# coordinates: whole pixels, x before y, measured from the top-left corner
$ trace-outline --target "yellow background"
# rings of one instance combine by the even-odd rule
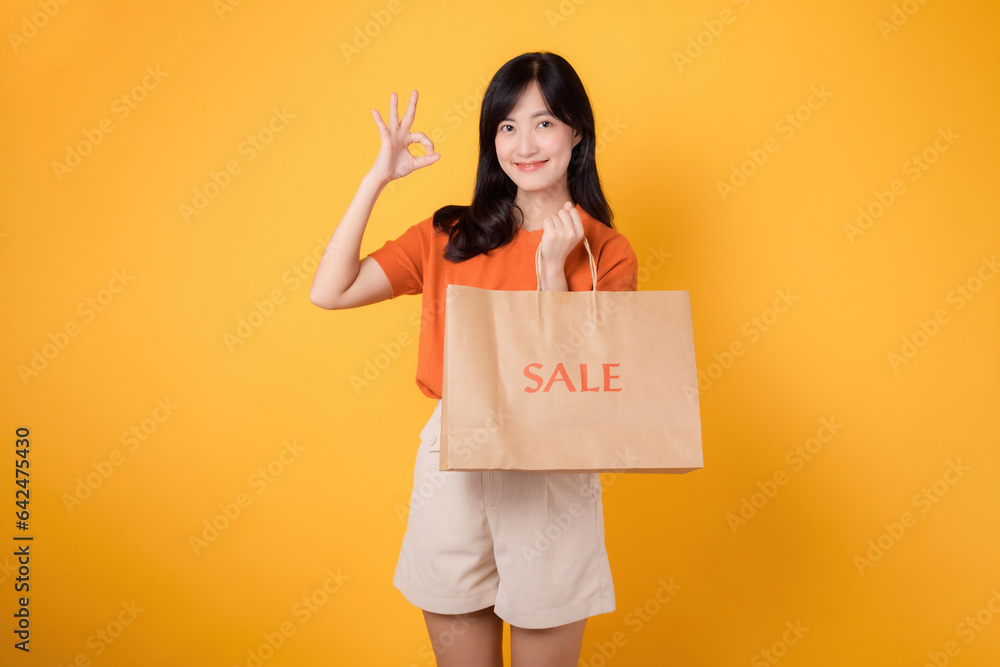
[[[655,251],[671,254],[659,269],[640,274],[640,290],[690,290],[699,370],[705,469],[686,475],[603,475],[607,543],[617,597],[617,611],[589,619],[582,665],[769,665],[761,650],[780,652],[782,665],[921,665],[954,642],[948,665],[995,665],[1000,652],[1000,572],[998,442],[1000,279],[984,264],[1000,251],[997,177],[1000,8],[995,2],[775,1],[464,3],[386,2],[67,2],[14,0],[3,4],[0,242],[4,331],[2,526],[0,664],[240,665],[285,623],[295,631],[264,665],[432,665],[423,617],[391,584],[405,523],[418,432],[434,405],[415,386],[418,298],[404,298],[350,311],[326,312],[307,300],[314,263],[379,149],[371,107],[387,118],[389,94],[421,93],[414,130],[437,133],[441,161],[386,188],[375,208],[362,247],[363,255],[448,203],[468,203],[472,191],[482,88],[504,61],[527,50],[556,50],[573,64],[590,92],[602,140],[599,167],[617,222],[645,267]],[[12,648],[16,599],[14,433],[18,425],[31,428],[31,652]],[[898,179],[904,190],[860,236],[844,231]],[[232,161],[240,170],[188,221],[181,211]],[[241,495],[250,503],[199,551],[190,542]],[[241,344],[226,345],[240,323],[273,295],[281,300]],[[53,166],[102,125],[114,126],[68,173]],[[820,435],[828,441],[798,470],[787,456]],[[735,168],[754,173],[724,199],[719,188]],[[937,159],[913,181],[906,163],[924,152]],[[350,380],[378,359],[383,368],[357,391]],[[745,525],[732,523],[744,500],[761,505]],[[89,476],[95,487],[78,504],[65,502]],[[798,297],[783,312],[770,311],[781,289]],[[915,519],[896,539],[887,531],[906,511]],[[300,599],[315,595],[326,601],[304,619]],[[258,133],[270,142],[252,156],[244,142]],[[341,578],[333,594],[317,595],[331,571]],[[950,127],[954,139],[938,154],[933,141]],[[268,136],[275,110],[294,116]],[[889,548],[865,567],[871,540]],[[770,141],[766,162],[740,166]],[[797,112],[802,120],[790,136],[780,120]],[[665,605],[655,597],[670,582],[680,587]],[[790,646],[786,623],[809,629]],[[144,98],[124,117],[120,97]],[[257,469],[281,470],[262,489]],[[920,346],[900,365],[905,338]],[[975,293],[959,309],[956,285]],[[132,429],[145,429],[144,440],[121,440]],[[969,469],[955,478],[949,461]]]

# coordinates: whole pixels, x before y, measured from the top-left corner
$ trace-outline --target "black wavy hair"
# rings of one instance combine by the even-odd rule
[[[509,244],[515,236],[517,223],[511,208],[516,206],[517,186],[502,169],[497,158],[495,140],[500,121],[507,117],[531,82],[535,81],[550,112],[561,121],[581,132],[582,138],[573,149],[567,170],[568,187],[572,200],[593,218],[612,228],[613,213],[602,191],[595,160],[596,137],[594,116],[588,95],[577,73],[564,58],[554,53],[542,51],[521,54],[505,63],[492,78],[484,95],[480,117],[479,155],[475,186],[471,205],[447,205],[434,212],[433,221],[434,230],[450,234],[444,253],[445,260],[459,262]]]

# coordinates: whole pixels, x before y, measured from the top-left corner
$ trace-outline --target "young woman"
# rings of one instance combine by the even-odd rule
[[[420,434],[410,512],[393,583],[408,600],[422,609],[439,667],[502,667],[503,621],[510,623],[512,666],[539,665],[577,667],[587,617],[615,610],[614,590],[604,538],[600,474],[439,470],[439,449],[445,291],[447,284],[464,284],[489,289],[536,290],[535,254],[541,243],[542,290],[591,290],[590,262],[581,241],[586,236],[598,268],[597,290],[636,290],[637,258],[627,239],[612,226],[612,213],[602,191],[595,162],[595,125],[589,98],[576,72],[564,58],[549,52],[533,52],[511,59],[493,76],[482,101],[478,168],[471,206],[445,206],[359,261],[362,235],[376,199],[387,183],[440,160],[432,142],[423,132],[411,132],[418,96],[414,89],[402,119],[398,118],[396,94],[391,93],[388,123],[372,109],[381,139],[381,150],[329,242],[309,292],[312,303],[327,309],[354,308],[406,294],[423,294],[416,381],[422,393],[438,402]],[[407,146],[420,142],[428,153],[415,158]]]

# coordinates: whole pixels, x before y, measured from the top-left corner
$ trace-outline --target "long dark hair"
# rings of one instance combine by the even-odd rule
[[[521,95],[532,81],[536,81],[548,109],[556,118],[582,133],[582,138],[572,150],[567,172],[568,189],[572,200],[593,218],[612,228],[613,213],[602,191],[595,160],[596,138],[594,116],[588,95],[577,73],[563,57],[550,52],[530,52],[518,56],[505,63],[493,77],[484,95],[480,118],[479,157],[472,205],[447,205],[434,212],[433,223],[434,229],[449,234],[443,257],[454,262],[459,262],[508,244],[516,234],[516,220],[510,208],[515,205],[517,187],[499,165],[495,144],[497,128],[517,103]]]

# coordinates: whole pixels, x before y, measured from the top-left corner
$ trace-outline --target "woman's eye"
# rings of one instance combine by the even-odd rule
[[[543,125],[550,128],[553,124],[551,121],[545,120],[544,121],[540,121],[539,125]],[[512,128],[512,125],[508,124],[505,124],[500,126],[499,130],[501,133],[505,132],[506,128]]]

